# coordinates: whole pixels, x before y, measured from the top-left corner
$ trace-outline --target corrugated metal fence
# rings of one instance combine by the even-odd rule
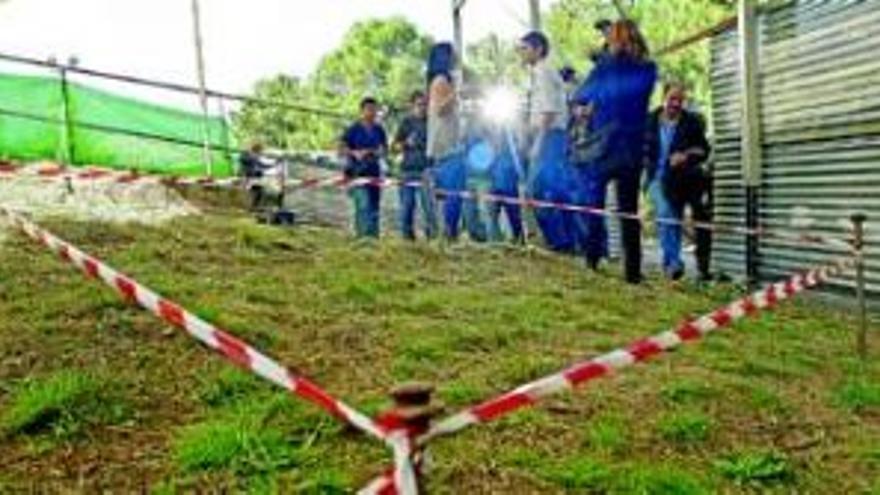
[[[849,238],[851,213],[864,211],[868,216],[868,287],[873,299],[880,298],[880,0],[789,0],[763,9],[759,15],[758,67],[763,169],[760,198],[761,224],[764,228],[804,231],[840,238]],[[715,214],[717,223],[742,226],[745,218],[745,195],[741,168],[740,95],[738,34],[734,29],[716,36],[712,42],[713,119],[716,145],[715,168]],[[834,257],[845,251],[762,238],[758,262],[759,276],[768,280]],[[718,235],[714,251],[714,266],[735,276],[745,276],[745,241],[742,235]],[[846,280],[840,287],[850,286],[853,280]]]

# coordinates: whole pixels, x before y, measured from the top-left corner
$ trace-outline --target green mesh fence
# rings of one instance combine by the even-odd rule
[[[68,147],[61,79],[0,74],[0,110],[23,113],[32,118],[0,114],[0,157],[26,160],[43,159],[64,160],[77,165],[97,165],[121,169],[131,169],[177,175],[204,175],[206,171],[201,144],[203,140],[202,116],[119,96],[73,83],[68,84],[68,106],[71,142]],[[209,122],[210,143],[212,147],[212,171],[214,176],[228,176],[234,172],[231,154],[226,149],[233,147],[224,121],[213,117]],[[88,124],[127,131],[137,135],[88,128]],[[173,142],[150,138],[146,136],[163,137]],[[40,122],[39,117],[49,122]]]

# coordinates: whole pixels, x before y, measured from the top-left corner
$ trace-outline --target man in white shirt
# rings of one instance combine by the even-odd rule
[[[577,183],[567,164],[566,154],[568,107],[564,83],[559,73],[548,60],[550,45],[546,35],[534,30],[521,39],[520,54],[529,71],[529,85],[527,95],[527,142],[531,143],[528,157],[530,164],[529,195],[535,199],[572,204]],[[574,252],[577,248],[576,219],[573,214],[556,209],[540,208],[534,211],[539,226],[549,247],[555,251]]]

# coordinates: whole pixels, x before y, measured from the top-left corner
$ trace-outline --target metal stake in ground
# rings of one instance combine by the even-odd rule
[[[868,348],[867,341],[867,329],[868,325],[867,318],[866,283],[864,252],[865,236],[864,225],[867,219],[866,215],[862,213],[858,213],[851,216],[851,220],[853,224],[853,243],[856,266],[856,292],[859,314],[859,328],[857,336],[857,352],[860,358],[866,360]]]
[[[389,432],[400,431],[404,432],[412,450],[410,460],[413,466],[412,472],[415,477],[415,485],[420,493],[424,491],[422,480],[424,464],[424,451],[415,445],[415,439],[427,433],[430,428],[432,418],[440,412],[440,405],[430,403],[435,388],[432,384],[417,382],[412,382],[399,385],[390,391],[390,395],[394,402],[393,408],[379,416],[377,420],[380,425]],[[398,491],[402,491],[401,481],[395,479],[395,487]],[[361,493],[373,493],[368,489]],[[380,489],[377,493],[386,493]]]

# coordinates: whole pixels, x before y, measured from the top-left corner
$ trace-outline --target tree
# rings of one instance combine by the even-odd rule
[[[521,80],[524,72],[519,56],[516,52],[514,40],[508,40],[502,39],[495,34],[491,34],[467,47],[467,68],[468,80],[479,84],[481,82],[494,84],[501,83],[513,84]]]
[[[316,70],[305,82],[286,76],[279,76],[259,82],[255,88],[255,96],[266,99],[318,107],[354,117],[357,113],[359,101],[365,96],[372,96],[392,109],[406,108],[411,92],[425,87],[423,69],[431,40],[401,16],[388,19],[359,22],[350,29],[339,47],[321,60]],[[289,148],[325,149],[333,146],[344,124],[337,119],[284,109],[273,109],[257,104],[246,104],[235,120],[237,132],[240,138],[247,139],[259,138],[274,146]]]

